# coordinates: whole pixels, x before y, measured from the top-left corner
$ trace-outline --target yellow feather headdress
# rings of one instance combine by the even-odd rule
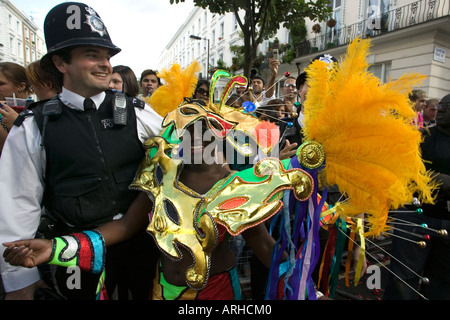
[[[220,132],[219,137],[225,137],[232,129],[236,133],[244,133],[255,141],[260,149],[266,154],[270,153],[279,139],[279,131],[277,126],[270,122],[261,120],[253,114],[247,112],[242,108],[234,108],[226,105],[227,98],[234,85],[247,85],[247,78],[240,76],[231,76],[227,71],[217,70],[211,78],[209,101],[203,106],[190,103],[184,99],[193,96],[197,82],[197,73],[202,69],[195,60],[183,70],[179,64],[173,64],[170,69],[163,69],[157,76],[164,80],[164,85],[160,86],[146,101],[157,113],[163,117],[163,130],[174,122],[179,130],[178,134],[182,133],[181,129],[203,117],[212,132]],[[256,155],[257,151],[250,143],[238,143],[233,137],[227,136],[228,140],[236,150],[247,156]],[[222,93],[219,103],[214,104],[214,88],[220,77],[229,79]],[[184,112],[190,108],[196,112]],[[181,108],[184,103],[189,104]],[[222,130],[216,130],[219,126]]]
[[[412,201],[414,193],[418,193],[421,201],[432,202],[432,190],[435,186],[421,159],[420,151],[421,133],[410,124],[414,114],[407,96],[412,88],[424,80],[424,76],[416,73],[405,75],[397,80],[382,84],[377,77],[368,72],[367,56],[370,48],[370,40],[356,39],[349,45],[347,53],[339,63],[335,63],[332,67],[321,61],[314,61],[307,69],[309,87],[305,104],[305,123],[304,132],[306,139],[318,142],[323,146],[326,157],[325,167],[321,174],[321,183],[325,186],[338,185],[340,190],[349,199],[339,205],[341,215],[348,217],[365,212],[369,228],[365,235],[376,235],[387,229],[388,212]]]
[[[175,109],[181,104],[185,97],[191,97],[195,89],[197,82],[197,77],[196,73],[201,71],[201,67],[196,60],[184,69],[183,70],[179,64],[173,64],[170,69],[163,69],[157,76],[165,80],[165,84],[159,87],[146,101],[160,116],[164,117],[169,113]]]

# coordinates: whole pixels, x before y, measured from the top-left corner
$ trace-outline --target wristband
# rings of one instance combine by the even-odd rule
[[[10,130],[3,122],[2,116],[0,114],[0,124],[7,133],[9,133]]]
[[[78,266],[81,270],[97,274],[101,273],[104,269],[105,255],[106,251],[104,239],[98,231],[92,230],[94,231],[86,231],[79,233],[75,233],[67,236],[57,237],[52,240],[52,252],[50,258],[49,264],[52,264],[65,267]]]

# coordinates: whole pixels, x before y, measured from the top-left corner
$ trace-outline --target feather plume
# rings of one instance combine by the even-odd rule
[[[376,235],[387,229],[388,210],[393,210],[411,201],[415,193],[419,194],[421,200],[425,202],[433,202],[432,191],[435,185],[421,158],[420,151],[421,133],[410,124],[414,114],[407,95],[413,88],[423,81],[425,77],[419,74],[404,75],[397,80],[382,84],[379,79],[369,72],[366,58],[369,53],[370,40],[355,39],[349,46],[347,53],[339,63],[335,63],[331,68],[322,61],[314,61],[307,69],[309,87],[305,104],[305,124],[304,133],[307,139],[322,143],[326,156],[326,163],[321,175],[321,182],[324,186],[337,184],[341,192],[349,198],[342,205],[340,214],[347,217],[365,212],[368,223],[367,235]]]
[[[173,64],[170,69],[163,69],[157,76],[164,80],[164,85],[160,86],[146,101],[160,116],[165,117],[170,112],[177,108],[183,101],[187,97],[192,97],[197,83],[197,74],[201,69],[197,61],[195,61],[183,70],[179,64]]]

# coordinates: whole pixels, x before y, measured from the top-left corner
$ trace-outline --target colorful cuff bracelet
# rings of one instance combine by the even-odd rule
[[[75,233],[67,236],[57,237],[53,239],[52,251],[49,263],[50,264],[67,267],[75,266],[79,267],[82,271],[92,272],[90,273],[98,274],[102,272],[104,268],[105,254],[106,252],[104,239],[98,231],[93,230],[79,233]]]

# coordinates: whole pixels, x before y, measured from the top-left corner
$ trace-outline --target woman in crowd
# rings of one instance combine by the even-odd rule
[[[257,109],[256,112],[257,113],[259,118],[262,120],[273,122],[277,122],[281,119],[286,117],[288,113],[287,110],[286,105],[282,100],[278,99],[273,99],[269,101],[265,104],[265,105]]]
[[[209,89],[210,85],[208,81],[206,80],[199,80],[197,83],[196,89],[195,89],[193,97],[194,99],[198,99],[206,101],[210,100],[209,99]]]
[[[114,89],[116,90],[123,91],[131,96],[136,97],[139,93],[139,84],[137,80],[136,76],[132,69],[127,66],[119,65],[114,67],[113,66],[113,71],[111,79],[109,86],[110,89]]]
[[[0,154],[8,133],[18,115],[18,113],[6,102],[6,98],[27,99],[31,93],[30,86],[24,67],[15,63],[9,62],[0,62],[0,101],[1,105],[0,110]]]
[[[51,74],[41,68],[40,59],[31,63],[26,69],[26,74],[31,86],[32,90],[40,101],[50,99],[60,93],[62,89],[57,83]]]

